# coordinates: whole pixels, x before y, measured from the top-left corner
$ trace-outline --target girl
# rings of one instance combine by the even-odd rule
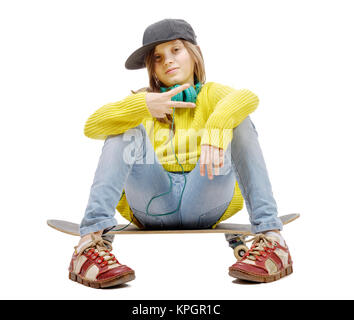
[[[149,87],[141,89],[120,101],[105,105],[90,116],[85,125],[85,135],[91,138],[105,140],[92,186],[86,211],[80,226],[81,239],[74,252],[69,269],[70,279],[92,287],[108,287],[127,282],[135,278],[134,270],[120,263],[111,252],[113,239],[105,234],[117,224],[114,215],[116,209],[125,217],[140,228],[170,229],[209,228],[226,219],[242,209],[244,198],[252,227],[252,232],[257,234],[251,247],[244,257],[229,268],[229,274],[234,277],[260,282],[266,282],[278,279],[292,272],[292,263],[289,251],[280,233],[283,225],[277,215],[277,209],[255,127],[248,115],[258,107],[258,96],[246,89],[238,90],[213,82],[206,82],[203,58],[193,29],[186,21],[179,19],[165,19],[149,26],[144,32],[143,46],[131,54],[125,65],[127,69],[138,69],[146,67],[149,75]]]

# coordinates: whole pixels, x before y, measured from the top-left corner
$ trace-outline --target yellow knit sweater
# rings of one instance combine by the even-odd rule
[[[213,82],[207,82],[202,87],[198,95],[195,108],[175,108],[175,120],[174,125],[176,133],[172,140],[176,155],[185,171],[191,171],[195,166],[200,155],[201,144],[207,144],[222,148],[226,150],[232,139],[232,129],[239,125],[247,116],[257,108],[259,101],[258,97],[252,92],[246,89],[236,90],[228,86]],[[145,97],[148,92],[139,92],[117,102],[106,104],[91,115],[85,125],[84,132],[87,137],[94,139],[104,139],[109,135],[121,134],[130,129],[142,123],[146,130],[159,160],[166,171],[183,171],[176,160],[170,142],[166,143],[170,137],[169,125],[158,121],[152,117],[147,107]],[[216,224],[230,217],[242,209],[243,205],[243,199],[239,187],[236,181],[233,197],[227,209]],[[141,227],[138,221],[134,219],[133,214],[130,208],[123,189],[123,194],[116,208],[123,217]]]

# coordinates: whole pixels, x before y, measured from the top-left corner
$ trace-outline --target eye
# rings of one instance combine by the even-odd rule
[[[176,51],[177,51],[180,49],[178,48],[173,49]]]

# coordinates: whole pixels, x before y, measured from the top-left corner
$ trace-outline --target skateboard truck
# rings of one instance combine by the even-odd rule
[[[226,241],[228,241],[230,247],[233,249],[234,253],[235,256],[237,260],[241,260],[245,254],[248,250],[249,249],[245,242],[245,240],[246,236],[241,234],[225,234]]]

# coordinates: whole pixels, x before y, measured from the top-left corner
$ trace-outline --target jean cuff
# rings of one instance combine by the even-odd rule
[[[283,225],[280,220],[279,222],[267,223],[256,225],[252,225],[251,228],[251,232],[254,234],[259,233],[263,233],[272,230],[278,230],[282,231],[283,227]]]
[[[87,234],[103,230],[117,225],[117,222],[115,218],[110,218],[112,219],[105,220],[89,226],[81,227],[80,228],[80,235],[81,237]]]

